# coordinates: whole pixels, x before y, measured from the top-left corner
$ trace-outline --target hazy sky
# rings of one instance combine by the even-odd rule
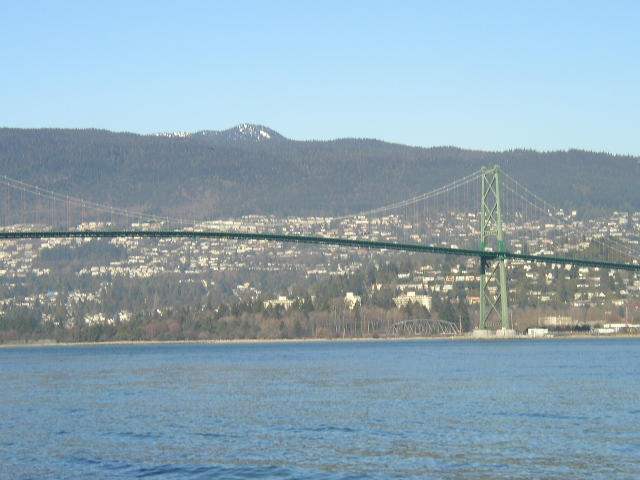
[[[415,1],[120,1],[42,1],[0,0],[0,127],[26,127],[96,128],[141,133],[227,129],[239,123],[261,123],[292,139],[304,140],[361,137],[426,147],[448,145],[485,150],[528,148],[542,151],[574,148],[640,156],[640,1]]]

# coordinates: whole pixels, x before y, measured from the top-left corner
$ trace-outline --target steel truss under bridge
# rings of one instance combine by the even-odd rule
[[[408,320],[394,324],[390,328],[388,334],[396,336],[407,336],[411,335],[422,336],[449,335],[459,335],[460,331],[458,326],[452,322],[435,319],[414,319],[412,320]]]

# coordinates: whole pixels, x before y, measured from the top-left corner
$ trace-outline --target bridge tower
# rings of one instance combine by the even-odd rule
[[[508,296],[505,257],[500,255],[496,258],[492,259],[485,257],[481,257],[480,280],[480,330],[485,330],[490,327],[496,327],[508,330],[510,326],[508,307]],[[502,205],[500,193],[500,170],[497,165],[492,168],[483,168],[482,175],[481,246],[481,251],[486,251],[489,247],[488,240],[493,242],[491,247],[493,251],[504,252],[504,239],[502,219]]]

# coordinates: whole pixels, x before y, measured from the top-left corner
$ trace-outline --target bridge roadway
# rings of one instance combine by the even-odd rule
[[[171,230],[82,230],[62,231],[52,230],[50,231],[0,231],[0,240],[19,239],[72,238],[169,238],[254,240],[274,242],[288,242],[332,245],[344,247],[394,250],[476,257],[492,260],[503,258],[508,259],[518,259],[530,262],[558,264],[640,271],[640,263],[626,263],[552,256],[523,254],[506,251],[502,252],[400,243],[325,237],[223,231]]]

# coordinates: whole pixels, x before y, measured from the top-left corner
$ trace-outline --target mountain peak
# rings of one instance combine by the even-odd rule
[[[285,139],[282,135],[271,129],[262,125],[249,124],[245,123],[223,131],[202,131],[198,132],[194,135],[217,139],[218,140],[235,140],[233,141],[244,140],[261,141],[279,139]]]

